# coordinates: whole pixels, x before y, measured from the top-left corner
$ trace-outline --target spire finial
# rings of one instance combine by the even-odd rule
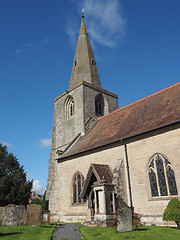
[[[84,18],[84,11],[85,9],[83,7],[82,12],[82,18]]]

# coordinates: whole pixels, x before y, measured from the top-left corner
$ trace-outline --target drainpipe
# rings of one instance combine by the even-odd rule
[[[132,211],[132,220],[133,222],[133,217],[134,209],[132,201],[132,197],[131,186],[130,178],[129,165],[128,159],[127,146],[125,142],[124,142],[122,138],[121,141],[123,143],[125,151],[126,165],[127,171],[128,183],[129,193],[130,203],[130,207]]]

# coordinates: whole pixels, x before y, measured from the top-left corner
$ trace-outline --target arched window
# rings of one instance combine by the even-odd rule
[[[100,94],[98,94],[95,99],[95,114],[101,116],[105,115],[104,114],[104,103],[103,96]]]
[[[73,96],[68,96],[67,100],[66,98],[65,107],[65,111],[66,119],[67,119],[74,115],[75,113],[75,106],[74,101],[72,97]]]
[[[164,196],[177,195],[178,193],[177,188],[174,171],[171,164],[166,157],[160,154],[157,154],[151,159],[148,170],[149,172],[149,176],[151,191],[152,197]]]
[[[81,193],[84,182],[84,178],[82,174],[80,172],[76,172],[74,175],[73,180],[73,185],[72,183],[73,189],[73,203],[78,203],[82,202],[80,197],[80,193]]]
[[[93,58],[91,61],[92,66],[93,65],[95,65],[95,60]]]

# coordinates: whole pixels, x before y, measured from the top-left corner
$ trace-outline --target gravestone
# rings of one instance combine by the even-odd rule
[[[118,215],[117,231],[120,232],[132,231],[132,211],[130,207],[122,207],[119,212]]]
[[[32,205],[28,205],[27,212],[27,225],[32,226],[39,226],[41,224],[42,218],[42,207],[40,205],[36,204],[30,204]]]

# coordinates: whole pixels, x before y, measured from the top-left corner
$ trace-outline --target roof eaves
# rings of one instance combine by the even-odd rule
[[[98,149],[102,147],[110,145],[116,143],[121,142],[125,140],[127,140],[131,138],[135,137],[151,132],[161,129],[165,127],[166,127],[180,123],[180,120],[177,121],[169,124],[168,124],[160,126],[161,127],[154,128],[147,131],[141,132],[137,134],[133,135],[123,138],[117,139],[119,140],[112,141],[112,142],[97,146],[98,147],[95,147],[82,151],[69,155],[68,155],[64,157],[60,158],[60,160],[65,161],[65,159],[69,158],[70,157],[76,156],[84,153]],[[122,144],[124,143],[120,143]]]

